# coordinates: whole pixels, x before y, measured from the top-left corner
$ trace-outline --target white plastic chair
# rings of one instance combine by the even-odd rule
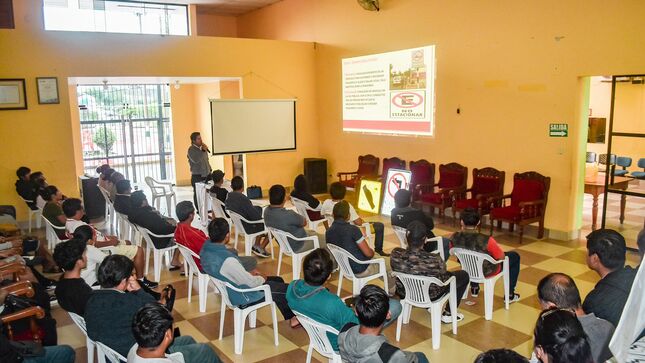
[[[115,212],[112,200],[110,198],[110,192],[105,189],[99,185],[96,185],[104,198],[105,202],[105,227],[109,232],[113,232],[113,227],[115,223]]]
[[[223,218],[228,222],[230,227],[233,228],[230,217],[226,215],[225,210],[225,206],[223,202],[222,202],[214,196],[210,196],[214,214],[216,218]]]
[[[43,216],[40,217],[45,221],[46,239],[48,243],[48,249],[53,253],[55,246],[59,243],[64,241],[59,238],[56,231],[60,231],[65,232],[66,228],[63,226],[55,226],[48,220]]]
[[[151,232],[147,229],[137,225],[135,225],[137,229],[141,234],[146,243],[145,262],[145,270],[144,275],[147,275],[149,271],[149,261],[150,253],[152,250],[153,256],[154,281],[160,281],[161,267],[161,259],[164,255],[166,259],[166,265],[170,268],[172,253],[178,247],[174,244],[166,248],[158,249],[155,247],[151,237],[162,238],[174,237],[174,234],[161,235],[157,235]]]
[[[171,216],[171,209],[174,204],[172,204],[173,197],[176,205],[176,196],[175,192],[173,188],[174,184],[171,182],[160,182],[149,176],[144,178],[147,185],[148,185],[151,191],[152,195],[152,204],[156,206],[157,210],[160,210],[161,200],[159,199],[163,197],[166,199],[167,211],[167,216]]]
[[[116,234],[120,240],[128,240],[135,242],[133,241],[134,237],[135,230],[131,226],[131,224],[127,216],[118,212],[114,211],[115,222],[116,230]],[[136,241],[137,242],[141,241]]]
[[[127,358],[122,356],[120,354],[104,344],[97,341],[95,342],[96,346],[98,359],[99,363],[106,363],[106,359],[107,357],[107,362],[114,363],[127,362]]]
[[[298,312],[293,311],[300,323],[306,331],[309,337],[310,342],[307,354],[306,363],[311,363],[312,355],[314,349],[320,354],[329,359],[329,363],[342,363],[341,356],[333,350],[331,343],[326,333],[331,333],[336,335],[340,334],[337,330],[330,326],[317,322]]]
[[[177,242],[177,246],[184,259],[184,269],[188,277],[187,281],[188,283],[188,302],[191,302],[193,283],[193,278],[195,274],[198,279],[199,307],[199,312],[205,312],[207,299],[209,279],[209,275],[201,272],[195,262],[194,258],[200,259],[200,256],[195,253],[187,247],[186,247]]]
[[[392,275],[400,280],[404,287],[405,291],[405,298],[400,301],[402,306],[402,311],[397,320],[396,341],[400,341],[401,328],[402,324],[408,324],[410,319],[412,307],[426,308],[431,315],[432,343],[433,349],[439,349],[440,345],[441,331],[441,319],[444,305],[448,301],[452,317],[452,328],[453,334],[457,334],[457,303],[456,280],[454,276],[450,277],[447,281],[443,282],[434,277],[414,275],[397,272],[393,272]],[[445,286],[449,286],[449,292],[435,301],[430,300],[429,289],[431,285]]]
[[[42,214],[42,209],[40,208],[35,209],[37,210],[33,210],[28,205],[29,219],[28,230],[30,234],[32,231],[32,220],[34,216],[36,219],[36,229],[40,229],[41,225],[40,221],[40,217]],[[24,202],[28,204],[35,203],[35,201],[27,200],[21,197],[21,198]]]
[[[400,244],[400,247],[406,249],[408,245],[406,236],[407,232],[406,228],[398,226],[392,225],[392,229],[394,230],[395,234],[399,240]],[[427,238],[425,243],[434,241],[437,245],[437,249],[430,252],[438,252],[443,261],[445,258],[445,252],[443,248],[443,242],[442,237],[435,237],[431,238]]]
[[[497,261],[487,254],[461,248],[451,248],[450,254],[456,256],[462,267],[462,269],[468,273],[471,282],[484,284],[485,314],[485,320],[492,320],[494,288],[496,281],[503,276],[504,289],[505,309],[509,310],[509,290],[510,286],[509,267],[509,260],[507,256],[503,260]],[[483,272],[483,264],[485,260],[493,264],[502,264],[502,270],[497,274],[490,277],[486,277]]]
[[[384,283],[384,290],[389,292],[386,267],[384,258],[377,258],[366,261],[361,261],[357,259],[344,249],[327,241],[327,247],[334,257],[337,262],[340,269],[339,272],[339,277],[337,293],[339,297],[342,289],[342,282],[344,276],[353,281],[353,296],[359,295],[362,287],[369,281],[381,277]],[[364,277],[357,277],[351,268],[350,261],[351,261],[364,265],[377,264],[379,267],[379,271],[375,274]]]
[[[229,210],[228,212],[230,216],[232,223],[235,227],[234,238],[234,248],[237,249],[238,235],[243,233],[244,237],[245,255],[247,256],[251,255],[251,250],[255,240],[257,236],[261,235],[266,234],[270,241],[271,241],[270,233],[267,229],[264,223],[264,219],[260,219],[255,221],[250,221],[246,219],[237,213]],[[249,234],[245,230],[242,221],[251,224],[262,223],[264,227],[263,230],[255,233]],[[274,258],[272,241],[271,243],[271,255],[272,259]]]
[[[271,309],[274,335],[274,342],[275,346],[279,346],[278,335],[278,326],[277,321],[276,306],[272,298],[270,287],[267,285],[262,285],[254,288],[246,289],[237,288],[226,282],[217,279],[211,276],[211,279],[219,291],[222,297],[220,316],[219,337],[220,341],[223,336],[223,330],[225,319],[226,307],[234,311],[234,342],[235,354],[242,354],[244,339],[245,318],[249,315],[249,324],[250,328],[256,328],[257,310],[269,305]],[[261,302],[242,309],[232,304],[229,298],[227,288],[237,292],[244,293],[259,291],[264,292],[264,300]]]
[[[94,363],[94,353],[96,346],[95,342],[88,337],[84,318],[72,312],[67,312],[73,321],[78,327],[86,337],[87,357],[87,363]]]
[[[296,209],[297,213],[304,217],[308,223],[308,228],[315,231],[317,230],[318,226],[326,221],[326,218],[324,217],[318,220],[311,220],[307,211],[318,211],[310,207],[307,202],[294,197],[290,197],[292,202]]]
[[[267,227],[273,237],[277,240],[279,247],[279,254],[277,270],[277,276],[281,275],[280,274],[282,258],[283,254],[292,257],[293,280],[299,279],[300,273],[302,266],[302,260],[315,249],[320,247],[318,236],[309,236],[301,238],[296,237],[289,233],[275,228]],[[313,240],[314,248],[304,251],[298,252],[294,252],[289,242],[289,238],[296,241],[304,241]]]

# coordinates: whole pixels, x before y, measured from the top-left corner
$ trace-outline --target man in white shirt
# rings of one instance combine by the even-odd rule
[[[330,226],[333,221],[333,209],[336,204],[341,201],[344,200],[346,192],[346,187],[342,184],[338,182],[335,182],[330,185],[330,192],[331,198],[324,201],[321,207],[321,214],[328,219]],[[383,251],[384,231],[384,224],[379,222],[369,222],[370,226],[374,234],[374,247],[375,252],[382,256],[389,256],[389,254]],[[359,216],[353,206],[349,202],[349,221],[355,225],[362,227],[365,222]]]

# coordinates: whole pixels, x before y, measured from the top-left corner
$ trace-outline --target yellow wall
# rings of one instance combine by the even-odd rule
[[[184,84],[178,90],[170,86],[171,113],[171,120],[173,128],[173,143],[175,155],[175,172],[177,185],[190,185],[190,181],[191,177],[186,155],[190,144],[189,135],[198,129],[195,113],[195,85],[191,84]]]
[[[197,11],[196,15],[197,21],[197,35],[204,36],[233,37],[237,37],[237,21],[236,17],[209,13],[202,10],[200,6],[197,6]]]
[[[381,157],[398,156],[407,160],[425,158],[436,163],[457,161],[471,168],[491,166],[507,171],[506,191],[510,192],[513,173],[534,169],[552,178],[545,225],[561,238],[575,236],[581,200],[570,195],[580,189],[584,152],[578,146],[587,127],[580,109],[582,88],[580,77],[589,75],[642,73],[645,69],[645,43],[641,39],[645,29],[641,17],[645,12],[645,2],[632,0],[613,2],[594,0],[582,2],[549,0],[545,2],[521,2],[506,0],[493,3],[477,1],[400,0],[383,2],[381,12],[365,12],[355,1],[339,0],[315,1],[285,0],[238,18],[238,36],[316,41],[316,95],[322,155],[328,159],[330,172],[356,169],[356,155],[372,152]],[[435,43],[437,60],[436,99],[436,136],[432,138],[395,137],[342,133],[341,58],[410,48]],[[548,138],[548,123],[569,123],[569,138]]]
[[[74,152],[74,138],[80,137],[72,128],[69,93],[65,88],[68,77],[97,76],[239,77],[251,72],[270,78],[282,88],[290,90],[291,96],[256,76],[244,77],[244,97],[273,98],[297,96],[300,100],[297,111],[299,134],[305,142],[299,143],[298,151],[255,155],[249,169],[269,165],[277,165],[269,173],[249,172],[249,182],[256,184],[290,183],[293,176],[300,171],[303,157],[318,156],[318,138],[311,136],[316,130],[314,76],[314,50],[311,43],[204,37],[188,37],[70,32],[47,32],[42,29],[42,2],[37,0],[14,1],[16,30],[0,29],[0,78],[26,78],[29,109],[20,111],[0,111],[0,204],[15,204],[19,209],[19,219],[26,220],[26,208],[14,192],[15,169],[23,164],[45,172],[50,183],[58,185],[67,195],[75,195],[77,188],[75,162],[81,156]],[[58,76],[61,101],[60,105],[37,105],[35,78],[40,76]],[[175,145],[178,165],[185,160],[184,154],[187,146],[178,141]],[[175,132],[175,140],[188,140],[188,135]],[[177,128],[192,131],[192,127],[175,122]],[[181,120],[175,109],[174,120]]]

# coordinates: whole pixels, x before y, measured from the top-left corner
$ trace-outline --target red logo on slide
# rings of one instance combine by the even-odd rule
[[[421,94],[413,92],[405,92],[397,94],[393,97],[391,103],[400,108],[412,108],[418,106],[424,102],[424,98]]]

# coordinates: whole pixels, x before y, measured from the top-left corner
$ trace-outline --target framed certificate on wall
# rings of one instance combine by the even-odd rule
[[[0,110],[18,110],[27,109],[25,79],[0,79]]]
[[[37,77],[36,80],[37,83],[38,99],[39,104],[58,104],[60,103],[58,90],[57,77]]]

